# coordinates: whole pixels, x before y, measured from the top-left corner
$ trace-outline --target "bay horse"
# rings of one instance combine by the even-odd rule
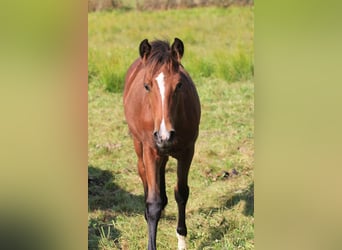
[[[173,192],[178,208],[178,222],[176,232],[178,240],[178,249],[186,249],[185,239],[187,232],[185,220],[185,209],[189,194],[188,175],[194,152],[195,142],[198,135],[201,112],[199,96],[191,78],[180,62],[184,53],[184,43],[176,37],[172,45],[165,41],[157,40],[150,43],[146,39],[141,42],[139,48],[140,57],[133,62],[126,74],[123,98],[125,116],[128,127],[133,139],[135,151],[138,159],[138,171],[143,184],[145,197],[145,217],[148,227],[148,250],[156,250],[156,243],[157,227],[162,211],[168,203],[165,184],[165,168],[170,155],[177,160],[177,182]]]

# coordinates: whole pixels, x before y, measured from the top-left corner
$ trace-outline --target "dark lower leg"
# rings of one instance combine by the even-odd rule
[[[159,181],[160,179],[160,196],[162,204],[162,208],[163,210],[166,206],[168,202],[168,199],[166,194],[165,177],[165,167],[168,160],[168,157],[165,157],[162,161],[161,163],[160,172],[159,171],[160,176]]]
[[[182,236],[186,236],[187,234],[187,229],[185,219],[186,204],[189,196],[188,177],[189,170],[191,163],[194,151],[194,147],[190,147],[192,148],[189,148],[185,151],[184,152],[183,156],[178,159],[177,172],[177,184],[175,188],[175,192],[174,192],[178,207],[178,216],[177,233]]]
[[[186,185],[182,186],[178,185],[174,192],[178,207],[178,220],[177,231],[179,235],[186,236],[187,234],[187,230],[185,220],[185,216],[186,204],[188,199],[189,193],[189,187]]]
[[[157,228],[160,217],[161,216],[162,206],[160,199],[155,200],[155,201],[146,203],[146,211],[145,213],[147,220],[149,237],[148,242],[148,250],[155,250],[156,248],[156,244]]]

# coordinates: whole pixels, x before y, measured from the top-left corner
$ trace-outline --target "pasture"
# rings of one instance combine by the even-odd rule
[[[201,100],[202,112],[199,136],[197,141],[195,154],[189,175],[190,194],[187,206],[188,249],[254,249],[254,118],[254,89],[253,72],[254,68],[253,47],[254,25],[253,7],[241,7],[219,8],[214,7],[148,12],[118,10],[88,14],[88,182],[88,194],[88,241],[89,249],[147,249],[147,227],[144,217],[144,208],[143,187],[137,172],[136,163],[137,159],[124,117],[122,99],[124,76],[128,67],[138,55],[138,46],[142,39],[168,39],[172,42],[175,36],[180,38],[184,41],[185,51],[182,63],[194,80]],[[170,157],[166,170],[166,186],[169,202],[158,226],[157,249],[177,249],[176,229],[177,208],[173,193],[176,177],[176,161]]]

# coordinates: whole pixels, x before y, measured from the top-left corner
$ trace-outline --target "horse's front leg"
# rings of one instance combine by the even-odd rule
[[[185,238],[187,234],[187,229],[185,219],[185,215],[186,205],[188,198],[189,194],[188,179],[188,175],[190,167],[194,152],[194,147],[192,147],[187,150],[178,158],[177,171],[177,183],[174,191],[175,197],[178,207],[178,219],[177,230],[178,246],[178,250],[182,250],[186,249],[186,245]]]
[[[145,169],[147,184],[146,208],[145,212],[145,216],[147,221],[148,227],[148,250],[156,250],[156,244],[157,228],[163,206],[164,205],[161,197],[160,184],[160,165],[165,161],[159,157],[155,149],[146,146],[143,150],[143,158]]]
[[[133,139],[135,151],[137,155],[138,159],[137,165],[138,169],[138,172],[143,184],[144,190],[145,200],[147,196],[147,184],[145,168],[143,161],[143,145],[140,141],[135,138]]]

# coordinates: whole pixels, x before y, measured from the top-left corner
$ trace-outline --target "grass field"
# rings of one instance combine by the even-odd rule
[[[196,146],[196,150],[189,176],[190,195],[187,207],[188,249],[254,249],[254,184],[253,177],[254,135],[253,28],[253,7],[233,7],[225,9],[211,7],[190,9],[152,12],[142,12],[118,10],[88,14],[88,67],[89,71],[88,110],[88,135],[89,195],[88,210],[89,249],[147,249],[147,228],[144,216],[143,188],[137,172],[135,155],[124,117],[122,99],[123,77],[129,65],[138,55],[139,42],[144,39],[167,38],[171,40],[175,37],[181,38],[185,46],[185,53],[182,63],[194,79],[201,100],[202,114],[199,137]],[[158,249],[177,249],[177,240],[175,233],[177,214],[173,193],[176,177],[175,169],[176,163],[171,157],[166,170],[166,184],[169,203],[159,223],[157,242]]]

